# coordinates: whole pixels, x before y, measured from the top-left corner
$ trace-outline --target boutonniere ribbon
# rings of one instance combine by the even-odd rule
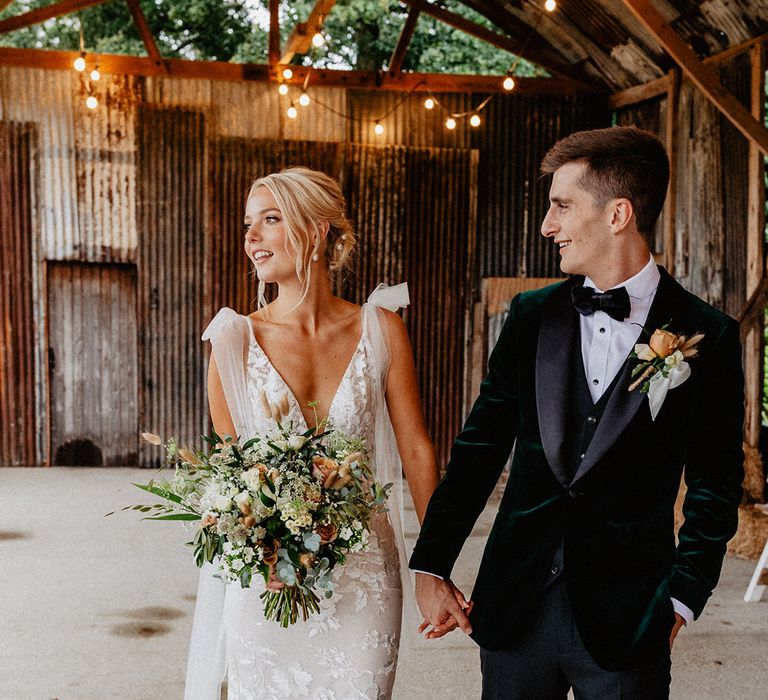
[[[630,392],[640,387],[641,393],[647,393],[652,420],[655,420],[669,390],[676,388],[686,381],[691,376],[691,368],[686,360],[698,355],[698,344],[705,335],[697,334],[690,337],[680,334],[676,334],[662,328],[654,331],[648,344],[636,344],[631,356],[641,361],[632,371],[632,378],[637,377],[629,387]]]

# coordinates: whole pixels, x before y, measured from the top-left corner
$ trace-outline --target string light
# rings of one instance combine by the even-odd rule
[[[321,32],[316,32],[312,38],[312,44],[317,48],[322,47],[326,41],[324,37]]]
[[[381,123],[377,121],[375,124],[374,129],[375,134],[379,136],[383,135],[384,131],[384,127]]]
[[[557,7],[557,5],[556,0],[546,0],[544,4],[545,9],[549,12],[553,12]]]
[[[86,67],[85,54],[83,51],[80,56],[76,58],[73,64],[75,70],[79,72],[83,72]]]
[[[452,117],[450,117],[446,120],[445,125],[447,129],[452,130],[456,128],[457,124],[456,120]]]
[[[290,80],[293,76],[293,71],[289,68],[285,68],[282,74],[284,79],[286,80]]]
[[[95,68],[91,71],[90,75],[90,79],[95,82],[100,80],[100,73],[98,69],[99,68]]]
[[[289,90],[288,85],[284,84],[286,83],[281,83],[278,88],[278,90],[279,94],[284,96],[288,94]]]
[[[294,119],[298,116],[298,112],[296,108],[292,102],[291,104],[287,111],[287,115],[290,119]]]
[[[479,127],[481,123],[481,119],[478,114],[474,113],[470,118],[470,125],[473,127]]]
[[[435,105],[435,102],[433,98],[429,97],[424,101],[424,107],[429,110],[433,109]]]
[[[309,95],[305,92],[302,92],[298,100],[300,105],[303,106],[308,106],[310,103],[310,99]]]
[[[92,95],[90,95],[86,100],[86,104],[89,109],[95,109],[98,105],[98,101],[96,97]]]
[[[515,85],[515,81],[511,76],[507,76],[503,81],[502,86],[505,90],[510,91],[514,89]]]

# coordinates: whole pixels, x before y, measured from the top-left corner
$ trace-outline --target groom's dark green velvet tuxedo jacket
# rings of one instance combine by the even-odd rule
[[[636,360],[626,360],[586,453],[572,476],[565,453],[570,357],[580,318],[570,303],[571,286],[584,283],[581,277],[514,297],[477,400],[454,446],[445,476],[432,497],[410,567],[448,577],[460,551],[499,477],[516,440],[510,473],[472,594],[475,605],[471,618],[474,639],[485,649],[510,647],[523,618],[531,610],[556,549],[563,544],[565,582],[579,634],[596,662],[610,671],[638,668],[657,661],[668,647],[669,632],[675,620],[670,597],[678,599],[699,616],[718,579],[727,543],[736,530],[742,478],[743,379],[738,324],[685,290],[664,269],[645,327],[650,332],[667,324],[669,332],[704,335],[697,357],[689,359],[691,378],[669,392],[655,422],[651,418],[647,395],[628,389]],[[684,506],[685,521],[676,544],[673,529],[673,510],[684,466],[687,489]]]

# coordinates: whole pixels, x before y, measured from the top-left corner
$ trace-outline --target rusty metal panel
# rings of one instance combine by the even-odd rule
[[[608,113],[603,103],[595,98],[510,95],[497,97],[487,106],[484,126],[473,134],[472,146],[480,150],[478,197],[478,230],[476,279],[488,277],[555,277],[560,275],[558,255],[554,245],[540,234],[540,226],[548,207],[549,178],[539,178],[540,163],[546,152],[558,139],[578,130],[608,126]],[[479,299],[479,286],[476,282],[475,297]]]
[[[0,426],[0,465],[32,465],[36,463],[35,354],[35,333],[33,279],[34,251],[32,162],[36,138],[35,126],[31,124],[0,122]]]
[[[136,268],[132,265],[99,264],[71,262],[47,262],[48,347],[51,463],[55,465],[82,466],[132,466],[136,463],[138,446]]]
[[[723,217],[725,241],[725,257],[723,271],[724,310],[735,317],[741,312],[747,297],[746,281],[748,225],[749,173],[749,142],[721,113],[720,118],[720,128],[723,181]],[[723,84],[746,108],[750,110],[751,66],[749,53],[743,53],[720,67],[720,76]]]
[[[140,427],[166,437],[175,436],[183,443],[199,443],[199,434],[207,427],[207,410],[204,394],[205,379],[201,333],[207,320],[204,308],[205,198],[205,147],[203,115],[194,111],[141,107],[138,114],[137,144],[139,151],[138,174],[139,281]],[[141,465],[158,463],[158,452],[141,445],[139,457]]]

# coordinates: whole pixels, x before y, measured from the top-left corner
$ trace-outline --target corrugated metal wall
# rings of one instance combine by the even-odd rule
[[[36,130],[33,124],[0,122],[0,464],[30,465],[36,462],[35,358],[33,272],[33,249],[34,231],[32,223],[33,199],[32,162],[36,141]]]
[[[182,444],[199,444],[199,434],[205,431],[204,355],[200,335],[204,325],[206,225],[205,186],[205,127],[202,113],[179,109],[167,109],[144,106],[139,109],[137,142],[139,269],[140,427],[167,437],[176,436]],[[159,451],[142,444],[140,455],[141,464],[155,463]]]
[[[46,328],[45,284],[37,269],[46,261],[136,264],[138,307],[139,429],[147,429],[193,442],[208,425],[204,397],[206,353],[199,334],[217,308],[226,304],[248,312],[256,292],[242,248],[241,220],[247,188],[255,176],[293,163],[324,169],[340,179],[362,240],[356,272],[338,287],[348,297],[361,302],[378,281],[409,281],[414,305],[405,314],[417,356],[426,415],[442,456],[460,422],[472,292],[485,275],[551,275],[557,258],[537,233],[546,205],[546,184],[538,182],[538,163],[549,145],[570,130],[603,124],[608,116],[593,99],[497,96],[483,113],[483,126],[475,131],[463,122],[454,132],[444,129],[444,114],[423,109],[423,96],[309,87],[313,102],[292,121],[284,115],[291,98],[280,98],[271,84],[104,76],[98,87],[99,109],[87,110],[80,76],[69,72],[0,68],[0,120],[35,122],[38,132],[37,189],[31,193],[32,243],[34,328]],[[37,423],[40,435],[47,433],[49,381],[44,334],[35,335]],[[441,95],[446,108],[460,113],[479,103],[485,95]],[[373,135],[370,117],[384,117],[385,136]],[[50,459],[45,438],[37,440],[36,459]],[[138,459],[148,465],[158,452],[144,449]]]

